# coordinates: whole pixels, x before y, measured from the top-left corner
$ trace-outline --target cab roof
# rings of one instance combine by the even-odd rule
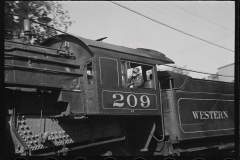
[[[162,61],[166,63],[174,63],[174,61],[173,61],[167,57],[162,53],[154,50],[142,48],[133,49],[131,48],[120,46],[107,43],[97,41],[88,39],[87,38],[79,37],[79,36],[77,37],[69,35],[57,35],[63,39],[63,40],[69,36],[72,37],[76,38],[87,46],[90,51],[95,54],[93,50],[91,50],[91,47],[98,48],[115,51],[124,53],[128,53],[128,54],[136,56],[140,56],[144,58],[156,59],[157,60]],[[47,43],[48,40],[46,40],[43,44]],[[50,37],[49,41],[51,39]]]

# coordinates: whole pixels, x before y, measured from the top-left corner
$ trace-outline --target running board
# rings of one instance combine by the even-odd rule
[[[219,150],[223,150],[228,149],[235,148],[235,144],[233,143],[228,143],[230,144],[223,145],[218,147]]]
[[[82,149],[95,146],[104,144],[116,142],[120,141],[125,140],[125,137],[120,137],[122,138],[118,138],[105,141],[93,143],[80,146],[76,147],[68,148],[64,149],[64,152],[72,151],[80,149]],[[60,151],[46,153],[44,154],[39,154],[36,156],[45,156],[57,154],[61,153],[61,149]]]
[[[235,144],[233,143],[227,143],[229,144],[222,145],[218,145],[207,147],[203,147],[193,148],[182,150],[184,149],[178,149],[179,152],[191,152],[204,150],[214,148],[218,148],[218,150],[222,150],[234,148],[235,146]]]

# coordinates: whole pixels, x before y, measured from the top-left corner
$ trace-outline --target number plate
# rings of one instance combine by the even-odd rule
[[[157,110],[158,108],[157,98],[156,94],[138,93],[129,92],[111,91],[103,90],[102,93],[102,105],[104,109],[115,109],[134,110]]]

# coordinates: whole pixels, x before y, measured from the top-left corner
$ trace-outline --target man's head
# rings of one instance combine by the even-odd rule
[[[132,72],[132,76],[134,77],[140,74],[140,69],[138,68],[134,68]]]

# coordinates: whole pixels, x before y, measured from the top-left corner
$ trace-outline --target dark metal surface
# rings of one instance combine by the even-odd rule
[[[158,78],[160,81],[162,89],[166,89],[169,87],[167,87],[169,84],[168,79],[172,77],[173,81],[173,88],[177,89],[181,88],[187,79],[191,78],[190,76],[184,75],[181,74],[168,71],[158,71],[157,74],[158,74]]]
[[[198,79],[190,78],[186,80],[181,89],[181,91],[194,92],[202,92],[213,93],[230,94],[234,94],[234,83],[223,82],[219,81],[214,81]]]
[[[80,90],[80,79],[83,75],[79,69],[80,65],[76,64],[73,59],[69,59],[69,57],[65,57],[57,54],[57,50],[40,46],[29,45],[10,41],[6,41],[5,46],[5,50],[4,57],[5,62],[4,66],[5,72],[5,82],[8,83],[27,85],[46,86],[52,86],[62,88],[66,90]]]
[[[70,108],[68,109],[70,109],[70,113],[68,114],[79,114],[84,113],[84,108],[82,94],[83,93],[75,92],[62,91],[59,96],[58,101],[59,102],[66,102],[70,103],[68,104]]]
[[[189,78],[185,83],[181,90],[175,89],[173,91],[169,90],[165,90],[162,95],[164,111],[164,115],[165,126],[167,130],[170,134],[171,140],[181,140],[194,139],[218,136],[229,135],[234,135],[234,103],[233,84],[221,82],[200,80]]]
[[[187,133],[208,132],[216,131],[220,132],[224,130],[230,132],[228,133],[232,133],[232,130],[234,130],[234,101],[232,100],[209,99],[201,99],[186,98],[182,99],[179,99],[178,104],[178,111],[179,115],[180,127],[183,133]],[[211,134],[210,132],[208,135]],[[185,116],[188,115],[190,116]]]

